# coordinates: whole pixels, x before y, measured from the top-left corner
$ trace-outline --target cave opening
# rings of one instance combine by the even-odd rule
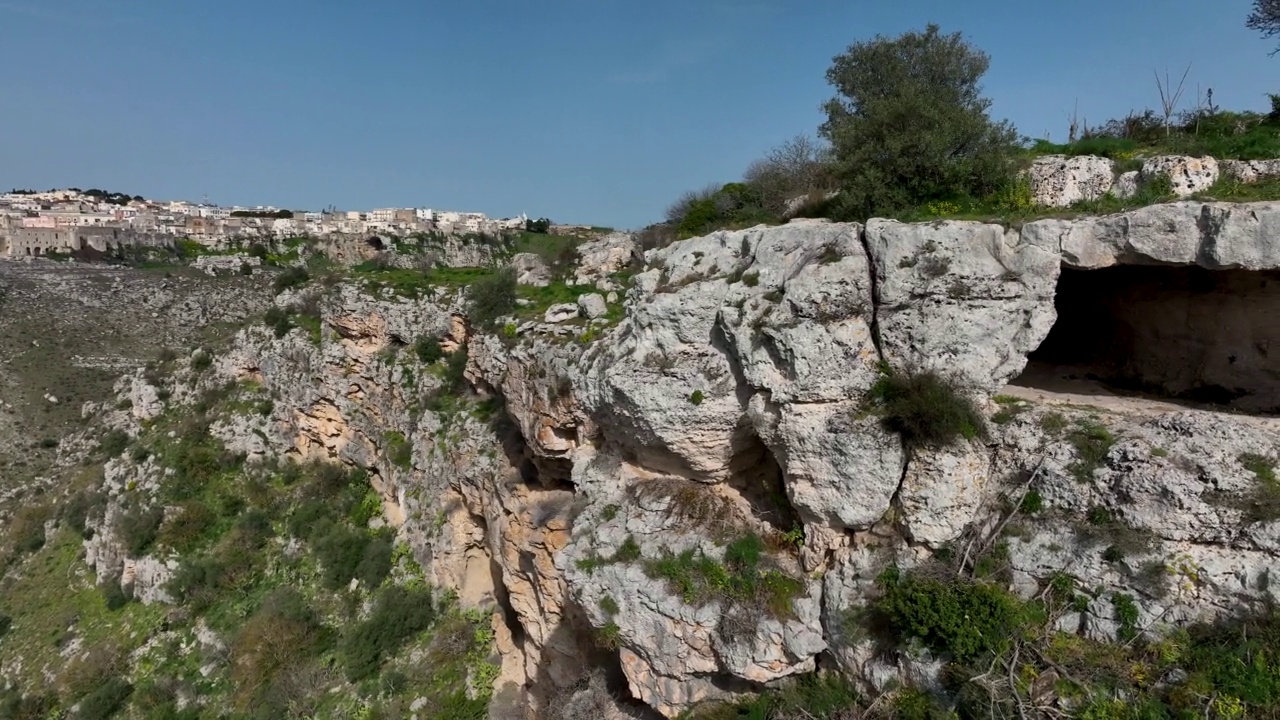
[[[1167,399],[1223,406],[1245,412],[1280,413],[1280,364],[1269,355],[1273,343],[1280,354],[1280,272],[1130,265],[1093,270],[1062,269],[1055,298],[1056,322],[1014,385],[1053,391],[1074,392],[1089,386],[1085,394],[1136,393]]]
[[[778,532],[788,532],[801,525],[798,514],[787,496],[783,471],[774,454],[757,435],[749,434],[737,449],[729,464],[731,470],[729,485],[741,495],[750,506],[753,514]]]

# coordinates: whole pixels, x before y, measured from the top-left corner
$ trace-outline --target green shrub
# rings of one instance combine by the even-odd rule
[[[1255,485],[1243,507],[1246,519],[1251,522],[1268,521],[1280,518],[1280,483],[1277,479],[1275,471],[1275,462],[1267,457],[1250,453],[1239,455],[1238,460],[1244,468],[1255,476]]]
[[[417,339],[414,344],[414,350],[420,361],[424,364],[433,364],[442,359],[444,354],[439,340],[428,336],[422,336]]]
[[[1040,493],[1033,489],[1028,491],[1021,501],[1019,508],[1020,512],[1026,515],[1035,515],[1042,511],[1044,506],[1043,498]]]
[[[145,555],[157,538],[161,524],[164,519],[164,507],[136,505],[118,516],[116,530],[130,556],[135,558]]]
[[[1245,469],[1254,474],[1258,481],[1265,483],[1276,483],[1275,462],[1263,456],[1251,453],[1244,453],[1239,456],[1238,460]]]
[[[134,688],[122,678],[111,677],[106,679],[98,687],[82,698],[79,702],[79,711],[73,716],[77,720],[105,720],[114,716],[123,708]]]
[[[319,537],[314,544],[314,550],[322,566],[322,580],[325,587],[332,590],[340,588],[356,576],[357,570],[363,558],[369,538],[365,532],[352,530],[340,525],[332,525],[326,533]]]
[[[12,626],[12,617],[11,617],[0,612],[0,638],[3,638],[8,632]]]
[[[111,611],[117,610],[125,606],[132,598],[130,595],[125,593],[117,578],[112,578],[101,585],[101,589],[107,609]]]
[[[386,456],[392,464],[404,470],[408,470],[412,468],[413,454],[412,443],[401,433],[397,431],[389,431],[383,434],[386,445]]]
[[[107,432],[100,441],[98,450],[108,458],[114,458],[119,456],[125,451],[130,441],[130,436],[122,430],[114,429]]]
[[[264,318],[264,323],[273,329],[273,333],[276,338],[283,338],[293,327],[288,311],[283,308],[277,306],[273,306],[266,311]]]
[[[909,445],[921,447],[940,447],[954,444],[960,439],[986,438],[987,434],[982,417],[973,401],[959,392],[954,384],[932,371],[910,372],[893,371],[882,376],[870,390],[869,398],[873,410],[881,414],[884,426],[888,431],[900,433]]]
[[[88,519],[92,516],[100,516],[105,509],[107,500],[103,493],[96,491],[80,491],[71,497],[63,509],[63,519],[66,524],[84,539],[89,539],[93,533],[87,528]]]
[[[790,617],[793,611],[790,603],[804,591],[804,584],[774,568],[763,568],[763,540],[757,535],[749,534],[737,538],[726,547],[723,563],[698,551],[687,550],[679,554],[665,552],[661,558],[646,562],[645,571],[650,577],[665,580],[672,591],[678,594],[688,604],[700,606],[716,600],[724,602],[726,616],[737,615],[744,609],[749,616],[764,613],[777,618]]]
[[[274,291],[278,294],[288,289],[306,284],[310,280],[310,276],[306,269],[299,267],[291,267],[281,272],[275,279],[273,285]]]
[[[388,587],[381,592],[368,619],[355,626],[344,638],[340,649],[347,676],[353,682],[368,678],[377,672],[384,657],[394,653],[406,639],[428,628],[435,619],[434,605],[430,591],[426,589],[407,589],[394,585]]]
[[[704,393],[700,390],[696,390],[689,396],[689,402],[694,405],[699,405],[703,402],[705,398]]]
[[[377,536],[366,544],[360,560],[355,569],[354,575],[366,588],[373,589],[381,585],[392,569],[393,542],[385,536]]]
[[[205,350],[200,348],[193,356],[191,362],[192,369],[197,372],[202,372],[212,366],[213,358],[212,354]]]
[[[1137,623],[1139,616],[1139,610],[1132,596],[1124,593],[1113,593],[1112,602],[1118,627],[1117,632],[1117,640],[1124,642],[1131,640],[1138,634]]]
[[[197,499],[183,503],[179,512],[162,525],[156,539],[161,545],[182,552],[188,552],[197,546],[207,531],[214,526],[218,519],[216,514],[205,504]]]
[[[882,575],[879,581],[883,594],[873,605],[898,639],[916,638],[939,655],[949,655],[962,663],[990,654],[999,654],[1004,650],[1020,621],[1020,607],[1018,601],[1004,590],[982,582],[903,575],[892,567]]]
[[[470,321],[477,327],[488,330],[492,329],[499,318],[512,312],[516,309],[517,289],[515,269],[507,267],[480,279],[471,284],[468,289],[467,315]]]

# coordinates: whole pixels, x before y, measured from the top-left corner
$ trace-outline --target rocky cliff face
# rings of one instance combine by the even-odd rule
[[[1152,401],[1082,400],[1049,387],[1001,389],[1039,363],[1036,353],[1055,329],[1060,274],[1139,264],[1147,272],[1242,272],[1236,282],[1265,284],[1280,265],[1280,205],[1178,203],[1105,218],[1038,221],[1016,230],[973,222],[833,224],[815,221],[713,234],[649,252],[625,295],[625,319],[584,321],[573,333],[550,323],[513,323],[501,334],[476,333],[467,323],[463,297],[443,291],[420,301],[378,296],[344,285],[324,296],[321,343],[297,329],[278,339],[264,327],[247,327],[215,365],[219,378],[261,382],[276,398],[269,418],[215,428],[229,446],[253,455],[333,458],[367,469],[389,522],[408,540],[432,583],[455,590],[466,605],[501,607],[494,629],[503,658],[494,713],[545,707],[597,667],[607,667],[633,699],[608,713],[654,711],[671,718],[693,705],[834,664],[871,689],[901,678],[933,683],[927,662],[878,654],[848,620],[876,594],[875,579],[889,565],[910,568],[940,554],[999,557],[1014,591],[1029,598],[1054,574],[1066,574],[1088,601],[1060,623],[1089,638],[1116,637],[1115,595],[1137,597],[1139,630],[1150,633],[1275,597],[1267,578],[1280,567],[1280,523],[1258,507],[1266,487],[1256,461],[1277,458],[1274,420]],[[1127,377],[1169,397],[1189,388],[1230,385],[1243,406],[1273,393],[1266,356],[1280,328],[1250,306],[1228,304],[1217,322],[1198,319],[1195,359],[1175,352],[1125,357]],[[993,416],[986,435],[941,448],[910,445],[867,408],[866,398],[886,368],[938,371]],[[1170,286],[1178,301],[1107,321],[1119,332],[1139,331],[1146,347],[1186,336],[1175,317],[1196,317],[1195,286]],[[110,549],[114,539],[104,531],[90,555],[100,575],[131,572],[130,581],[154,587],[166,568]],[[466,352],[465,379],[472,401],[447,395],[444,364],[423,365],[410,348],[420,337],[439,342],[452,358]],[[591,255],[615,265],[576,273],[586,281],[607,275],[625,254],[594,246]],[[142,377],[126,382],[136,416],[151,404]],[[113,488],[129,483],[122,469],[107,473]]]

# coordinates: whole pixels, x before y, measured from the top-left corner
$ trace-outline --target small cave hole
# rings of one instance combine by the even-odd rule
[[[1030,355],[1026,369],[1012,384],[1046,391],[1087,395],[1138,394],[1166,399],[1225,406],[1247,412],[1280,413],[1280,366],[1269,359],[1269,347],[1280,339],[1280,285],[1271,281],[1280,278],[1277,271],[1211,270],[1196,267],[1120,266],[1096,270],[1062,269],[1055,299],[1057,320],[1039,348]]]
[[[753,514],[779,532],[789,532],[800,525],[799,517],[787,495],[782,469],[773,454],[759,437],[753,434],[748,437],[735,453],[730,463],[731,476],[730,485],[750,504]]]

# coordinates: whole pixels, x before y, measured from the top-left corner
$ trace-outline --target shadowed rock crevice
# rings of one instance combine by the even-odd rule
[[[773,530],[785,533],[800,526],[800,518],[787,496],[783,472],[776,458],[759,437],[752,434],[745,439],[741,448],[729,463],[731,473],[729,485],[743,497],[750,506],[754,516],[768,524]]]
[[[1272,413],[1280,411],[1280,365],[1273,353],[1280,352],[1280,271],[1210,270],[1192,267],[1122,266],[1096,270],[1063,269],[1055,301],[1058,318],[1046,340],[1030,355],[1027,369],[1014,384],[1048,388],[1093,380],[1120,389],[1185,400],[1227,405],[1239,410]]]

